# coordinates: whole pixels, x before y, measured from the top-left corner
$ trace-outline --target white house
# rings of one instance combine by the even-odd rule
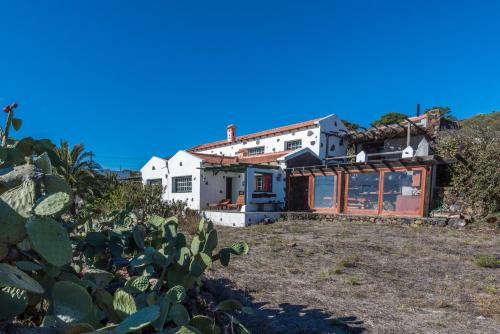
[[[179,151],[168,159],[153,157],[141,168],[143,183],[161,183],[165,189],[164,199],[171,201],[185,201],[190,208],[203,211],[205,216],[216,223],[237,226],[244,226],[267,218],[274,219],[278,217],[285,204],[286,182],[285,168],[298,159],[309,160],[317,164],[326,157],[344,155],[347,151],[342,139],[347,130],[337,115],[330,115],[325,117],[304,122],[240,136],[236,135],[236,126],[228,125],[225,139]]]

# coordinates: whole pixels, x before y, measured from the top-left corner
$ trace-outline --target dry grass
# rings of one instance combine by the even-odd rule
[[[255,317],[244,319],[256,333],[346,333],[355,332],[396,333],[497,333],[500,326],[500,269],[479,267],[475,262],[478,254],[499,255],[500,236],[498,231],[456,230],[446,228],[393,226],[306,221],[302,222],[283,222],[240,229],[218,227],[220,244],[226,245],[238,240],[247,240],[251,247],[250,255],[242,258],[233,258],[228,269],[217,265],[208,275],[227,289],[227,296],[238,298],[257,309]]]

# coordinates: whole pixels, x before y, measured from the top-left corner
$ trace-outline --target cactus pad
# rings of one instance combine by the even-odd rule
[[[17,315],[22,313],[27,308],[28,302],[27,292],[18,288],[12,287],[5,287],[0,290],[0,320],[7,320],[16,316]]]
[[[69,236],[66,230],[60,223],[49,217],[34,217],[26,222],[26,227],[29,238],[33,248],[41,257],[54,266],[62,266],[69,263],[72,257],[72,248]]]
[[[15,244],[23,240],[26,235],[25,223],[25,219],[20,215],[13,209],[4,201],[0,198],[0,243],[11,244]]]
[[[118,326],[114,328],[113,333],[116,334],[125,334],[139,329],[148,325],[159,317],[160,311],[160,307],[156,305],[146,307],[134,313],[121,322]]]
[[[39,168],[44,174],[49,175],[47,174],[52,174],[52,166],[51,161],[46,151],[40,155],[38,157],[34,158],[34,162],[38,169]]]
[[[43,294],[44,290],[42,286],[36,281],[28,275],[22,271],[17,268],[5,263],[0,263],[0,287],[8,286],[15,287],[32,292],[38,294]]]
[[[68,326],[64,328],[61,332],[61,334],[75,334],[90,333],[95,331],[95,329],[90,324],[86,323],[76,323]]]
[[[185,299],[186,295],[186,291],[184,287],[180,285],[178,285],[171,288],[166,292],[164,296],[169,302],[174,303],[180,303]]]
[[[3,243],[0,243],[0,261],[2,260],[8,255],[9,249],[7,245]]]
[[[26,179],[22,184],[7,191],[0,196],[1,199],[20,215],[25,218],[31,217],[32,208],[35,201],[35,182],[30,179]]]
[[[82,321],[92,315],[93,306],[91,297],[83,287],[74,283],[67,281],[60,281],[55,283],[52,289],[52,303],[54,315],[59,319],[66,323],[77,323]]]
[[[247,243],[242,241],[240,242],[234,243],[230,248],[232,253],[236,255],[245,255],[248,253],[249,249],[249,247]]]
[[[174,304],[170,309],[168,315],[168,319],[174,321],[177,326],[180,326],[188,324],[190,320],[190,317],[188,312],[185,307],[181,304]]]
[[[198,315],[193,317],[189,323],[189,325],[194,327],[200,331],[201,333],[212,334],[218,334],[220,333],[220,329],[212,318],[206,316],[200,315]]]
[[[46,195],[39,200],[35,207],[34,211],[36,215],[43,216],[58,216],[66,211],[72,202],[72,198],[68,193],[62,192],[57,192],[55,193]]]
[[[136,276],[127,281],[124,287],[124,290],[129,293],[135,294],[138,293],[145,292],[149,286],[149,278],[145,276]]]
[[[116,313],[120,319],[124,319],[128,316],[136,312],[137,308],[134,298],[130,294],[123,290],[117,290],[114,295],[113,300],[113,306]]]
[[[203,248],[203,252],[209,255],[210,255],[217,246],[218,242],[218,238],[217,233],[215,229],[212,229],[207,235],[207,239],[205,243]]]
[[[73,194],[71,188],[63,178],[59,176],[55,175],[45,175],[43,181],[44,189],[44,193],[46,194],[50,194],[60,192],[64,192],[69,194]]]

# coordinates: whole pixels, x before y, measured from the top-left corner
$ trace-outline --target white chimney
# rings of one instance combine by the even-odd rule
[[[236,138],[236,126],[233,124],[231,124],[227,126],[227,141],[230,142],[234,142]]]

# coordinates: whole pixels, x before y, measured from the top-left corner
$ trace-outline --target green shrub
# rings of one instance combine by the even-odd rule
[[[481,267],[488,268],[496,268],[500,267],[500,259],[498,259],[496,255],[490,254],[481,254],[474,256],[474,260],[475,264]]]
[[[481,115],[465,121],[461,129],[450,131],[441,135],[437,144],[437,153],[442,156],[458,159],[457,163],[450,165],[452,195],[451,200],[455,201],[456,198],[464,202],[466,206],[472,208],[481,216],[485,216],[489,213],[495,213],[500,211],[500,175],[498,168],[500,161],[500,111],[485,115]],[[443,203],[448,206],[456,203]]]

